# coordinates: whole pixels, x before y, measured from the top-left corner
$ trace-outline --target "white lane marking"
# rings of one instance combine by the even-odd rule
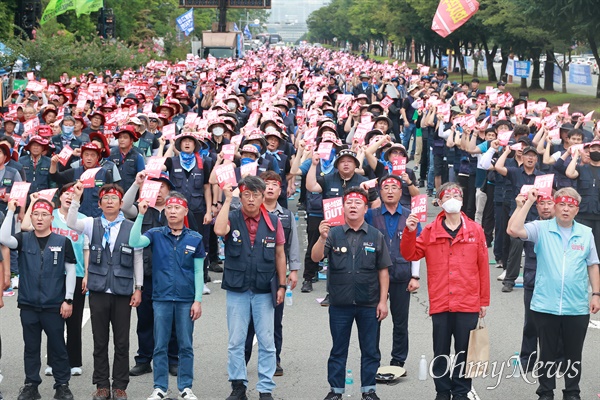
[[[588,328],[599,329],[600,329],[600,321],[590,320],[589,323]]]
[[[84,308],[83,316],[82,321],[82,329],[90,319],[91,315],[90,309],[88,308]]]
[[[481,400],[476,391],[475,390],[475,389],[472,385],[472,388],[470,392],[468,394],[469,399],[474,400]]]

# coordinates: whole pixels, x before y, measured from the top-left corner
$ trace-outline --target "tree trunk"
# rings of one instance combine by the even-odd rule
[[[497,81],[497,77],[493,63],[493,59],[496,53],[498,48],[497,44],[494,45],[490,53],[487,41],[482,39],[482,44],[485,51],[486,57],[486,67],[488,74],[488,81],[493,82]]]
[[[589,44],[595,59],[596,63],[600,66],[600,56],[598,50],[598,46],[595,38],[592,34],[588,34],[588,42]],[[596,98],[600,98],[600,77],[598,80],[596,91]],[[596,33],[595,31],[594,34]]]
[[[509,58],[509,53],[504,51],[501,51],[501,55],[502,59],[501,64],[500,79],[505,81],[506,82],[507,80],[507,76],[505,79],[506,73],[506,69]]]
[[[544,64],[544,90],[549,91],[553,91],[554,89],[553,74],[554,76],[554,64],[553,49],[546,51],[546,61]]]
[[[540,52],[538,49],[534,49],[532,53],[533,55],[533,67],[531,83],[529,87],[529,89],[541,89],[540,82],[540,62],[539,58],[540,56]]]

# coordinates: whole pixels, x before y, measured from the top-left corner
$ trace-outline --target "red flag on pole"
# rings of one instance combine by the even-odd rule
[[[432,23],[432,30],[439,34],[441,37],[446,37],[465,23],[478,11],[479,3],[475,0],[441,0],[439,4]]]

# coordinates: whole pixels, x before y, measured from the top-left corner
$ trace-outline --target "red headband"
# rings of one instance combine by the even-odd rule
[[[398,179],[392,178],[386,178],[383,182],[382,180],[381,187],[382,187],[387,184],[392,185],[394,184],[400,186],[401,188],[401,183]]]
[[[74,186],[76,185],[73,185],[67,189],[66,192],[68,192],[73,193],[74,191]]]
[[[443,190],[440,194],[440,199],[441,199],[447,194],[457,194],[461,196],[462,196],[460,189],[459,189],[455,187],[449,189]]]
[[[273,179],[267,179],[269,180],[265,181],[265,183],[268,182],[272,182],[280,186],[281,186],[281,182],[278,181]],[[240,191],[241,192],[242,192],[241,188]]]
[[[539,197],[538,195],[538,200],[541,201],[554,201],[554,198],[551,196],[546,196],[540,195]]]
[[[244,184],[240,185],[239,186],[239,192],[242,193],[247,190],[249,190],[246,185],[242,185]]]
[[[574,198],[570,196],[559,196],[561,197],[556,197],[555,200],[556,203],[561,203],[572,204],[576,206],[577,207],[579,207],[579,201],[578,201]]]
[[[44,201],[38,201],[34,203],[32,210],[32,212],[37,210],[38,209],[43,209],[51,213],[53,212],[53,207],[48,203]]]
[[[105,190],[100,192],[100,198],[104,197],[106,195],[117,195],[121,201],[123,196],[122,193],[114,188],[109,188],[111,189]]]
[[[352,192],[343,197],[344,204],[348,199],[357,199],[361,200],[366,204],[368,204],[367,197],[366,197],[360,193],[356,192]]]
[[[185,208],[188,208],[188,202],[183,199],[176,197],[169,197],[166,202],[166,206],[168,206],[172,204],[179,205]]]

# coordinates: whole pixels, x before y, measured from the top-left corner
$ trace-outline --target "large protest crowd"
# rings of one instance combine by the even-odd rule
[[[136,70],[95,71],[73,78],[64,73],[58,82],[49,82],[30,72],[26,89],[13,92],[5,103],[0,140],[0,199],[4,297],[16,295],[23,329],[25,378],[18,400],[39,399],[40,371],[54,378],[55,399],[74,399],[68,383],[72,375],[82,375],[81,322],[87,296],[92,313],[94,400],[124,400],[130,377],[154,372],[154,388],[147,400],[159,400],[168,397],[168,374],[176,375],[179,398],[193,400],[193,322],[202,316],[202,296],[211,293],[205,284],[218,274],[227,293],[228,373],[232,391],[227,400],[247,400],[247,364],[254,334],[258,339],[258,390],[261,399],[272,399],[274,377],[284,373],[280,360],[284,293],[298,286],[302,293],[310,293],[327,258],[328,294],[320,305],[329,307],[332,347],[328,363],[329,400],[342,400],[351,328],[356,319],[361,349],[361,398],[375,400],[381,356],[378,346],[380,323],[389,313],[393,320],[393,347],[389,365],[403,368],[408,352],[408,313],[411,293],[419,288],[420,269],[426,269],[435,356],[449,355],[452,339],[458,360],[465,362],[470,333],[486,313],[490,298],[489,251],[499,269],[502,292],[509,293],[522,279],[525,295],[525,319],[520,360],[523,370],[548,372],[547,362],[558,361],[580,364],[589,314],[600,310],[600,277],[597,253],[600,228],[600,130],[591,113],[529,97],[525,90],[514,99],[502,81],[485,87],[475,78],[468,82],[451,82],[445,69],[375,61],[325,49],[308,47],[301,49],[262,49],[239,60],[189,57],[178,63],[153,61]],[[438,359],[433,365],[437,400],[466,399],[472,379]],[[294,214],[288,210],[288,200],[294,196],[306,219],[308,247],[301,248]],[[579,399],[580,370],[565,379],[564,399]],[[554,399],[555,378],[540,379],[539,400]],[[129,329],[137,329],[135,365],[130,368]],[[47,338],[48,366],[41,366],[41,331]],[[441,213],[426,226],[428,207]],[[137,309],[137,327],[129,327],[132,307]],[[111,330],[115,356],[108,357]],[[519,278],[523,251],[525,255],[523,277]]]

